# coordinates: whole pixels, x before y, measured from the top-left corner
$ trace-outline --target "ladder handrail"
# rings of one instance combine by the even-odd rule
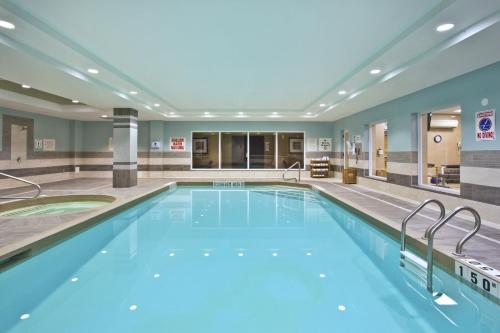
[[[459,206],[447,216],[443,219],[431,227],[428,235],[427,256],[427,289],[431,292],[433,291],[432,287],[433,263],[433,241],[435,233],[444,225],[448,222],[458,213],[462,211],[467,211],[471,212],[474,217],[475,221],[474,228],[470,231],[457,243],[455,252],[454,254],[458,256],[462,256],[462,249],[464,244],[479,231],[481,224],[481,218],[478,212],[474,209],[470,207],[466,206]]]
[[[300,161],[296,161],[296,162],[291,165],[291,166],[284,170],[283,174],[282,175],[283,180],[287,181],[290,180],[295,179],[296,182],[299,182],[300,182],[301,178],[301,165]],[[296,170],[298,170],[298,181],[297,180],[297,178],[285,178],[286,173],[295,167],[297,165],[300,167]]]
[[[440,209],[440,215],[438,219],[437,218],[437,223],[432,225],[428,229],[440,222],[444,217],[445,215],[445,208],[444,206],[439,200],[435,199],[427,199],[408,215],[403,221],[401,227],[401,240],[400,244],[401,248],[400,247],[401,252],[406,250],[406,226],[409,220],[412,218],[421,210],[427,205],[431,203],[435,203]],[[427,229],[426,231],[426,236],[427,234]]]
[[[36,198],[40,195],[42,190],[40,185],[22,178],[17,177],[1,172],[0,171],[0,175],[5,177],[19,181],[30,185],[36,188],[37,192],[34,196],[30,197],[0,197],[0,199],[31,199]]]

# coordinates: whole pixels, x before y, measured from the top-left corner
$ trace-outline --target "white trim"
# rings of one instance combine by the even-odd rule
[[[368,176],[368,178],[372,178],[373,179],[387,181],[387,177],[377,176],[372,175]]]
[[[419,184],[418,187],[424,189],[433,191],[437,192],[448,193],[458,195],[460,195],[460,189],[447,188],[445,187],[435,186],[427,184]]]

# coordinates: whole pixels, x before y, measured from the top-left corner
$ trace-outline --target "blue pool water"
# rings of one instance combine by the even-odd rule
[[[94,333],[99,332],[218,332],[287,332],[500,332],[500,307],[438,269],[436,279],[446,297],[442,297],[437,301],[428,294],[423,283],[400,267],[398,243],[368,225],[359,218],[312,191],[270,186],[235,189],[215,189],[211,187],[181,187],[158,195],[26,261],[0,273],[0,332]]]

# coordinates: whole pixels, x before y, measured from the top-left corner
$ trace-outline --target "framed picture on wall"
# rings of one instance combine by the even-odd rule
[[[192,146],[193,144],[193,153],[202,154],[207,154],[208,152],[208,138],[196,138],[198,139],[193,139]]]
[[[289,152],[292,153],[302,153],[304,148],[304,142],[302,138],[290,138],[289,141]]]

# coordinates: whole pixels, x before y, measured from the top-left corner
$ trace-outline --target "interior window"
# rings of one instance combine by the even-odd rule
[[[275,147],[276,137],[275,133],[250,133],[250,169],[275,169]]]
[[[294,163],[299,162],[302,169],[304,166],[304,133],[278,133],[278,168],[286,169],[294,164]]]
[[[192,169],[219,169],[219,132],[193,132],[192,137]]]
[[[221,136],[221,153],[222,169],[247,169],[247,149],[248,147],[247,142],[248,136],[246,132],[224,132]]]
[[[371,147],[371,156],[370,175],[373,176],[387,178],[387,167],[388,145],[388,138],[387,131],[388,129],[387,122],[382,122],[371,125],[370,129]]]
[[[460,187],[460,163],[461,141],[461,110],[459,106],[441,110],[430,113],[423,114],[421,118],[421,150],[421,175],[420,180],[421,184],[459,191]]]

